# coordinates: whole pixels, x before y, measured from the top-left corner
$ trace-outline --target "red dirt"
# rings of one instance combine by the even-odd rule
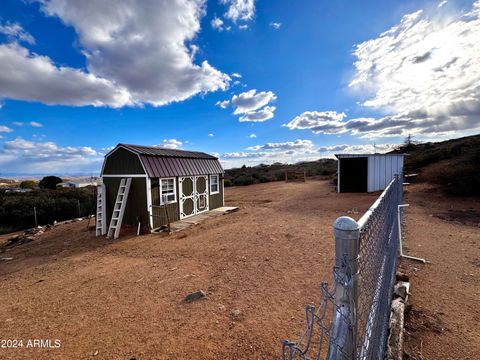
[[[226,189],[226,206],[240,206],[238,212],[212,219],[202,224],[172,235],[123,236],[116,242],[97,237],[86,229],[86,221],[56,227],[40,236],[38,240],[1,253],[0,257],[14,257],[13,261],[0,261],[0,334],[6,339],[42,339],[61,339],[60,349],[0,349],[0,358],[17,359],[87,359],[268,359],[279,358],[282,339],[296,339],[304,328],[304,308],[307,303],[318,303],[320,282],[332,280],[333,250],[332,224],[336,218],[357,207],[358,213],[348,215],[358,218],[371,204],[378,194],[336,194],[327,181],[309,181],[305,183],[272,183]],[[451,358],[479,358],[478,315],[475,304],[480,288],[478,281],[479,267],[470,263],[479,259],[479,230],[474,227],[454,224],[429,216],[430,194],[416,190],[407,196],[413,207],[407,211],[407,245],[414,255],[426,257],[434,263],[425,266],[405,264],[405,269],[411,273],[413,309],[445,313],[441,317],[448,331],[433,334],[429,329],[418,331],[406,345],[416,348],[422,340],[423,358],[440,359],[453,350]],[[207,298],[185,304],[184,297],[201,288],[207,293]]]
[[[480,329],[478,325],[480,318],[479,300],[480,296],[480,227],[474,225],[472,215],[480,212],[480,199],[452,198],[446,197],[432,188],[421,184],[415,184],[410,187],[405,200],[412,205],[406,211],[406,223],[405,252],[413,256],[426,258],[430,263],[424,265],[410,260],[403,260],[400,267],[410,274],[411,290],[410,302],[412,307],[406,318],[406,359],[480,359]],[[445,217],[448,221],[438,218],[436,214],[455,214],[455,218]]]

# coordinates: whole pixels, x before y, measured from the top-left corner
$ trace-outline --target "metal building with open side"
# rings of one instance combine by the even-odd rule
[[[402,175],[403,171],[404,158],[405,154],[335,154],[338,160],[337,167],[337,192],[371,192],[384,190],[396,174]]]
[[[111,237],[117,238],[122,224],[126,224],[143,228],[156,229],[169,223],[224,206],[224,186],[223,179],[224,171],[217,158],[206,153],[126,144],[119,144],[105,156],[101,176],[103,180],[103,186],[99,187],[97,201],[97,235],[107,234]]]

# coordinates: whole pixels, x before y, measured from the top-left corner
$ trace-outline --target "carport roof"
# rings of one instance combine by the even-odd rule
[[[349,153],[351,154],[345,153],[341,154],[334,154],[337,159],[340,158],[360,157],[379,156],[407,156],[407,154],[401,153],[380,153],[360,154],[355,154]]]

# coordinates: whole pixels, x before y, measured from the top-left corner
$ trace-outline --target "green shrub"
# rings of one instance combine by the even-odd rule
[[[331,175],[336,173],[336,161],[332,159],[321,159],[317,161],[305,162],[294,164],[287,164],[275,163],[271,165],[260,164],[260,165],[253,167],[242,166],[241,168],[227,169],[225,172],[225,186],[236,185],[248,185],[256,183],[261,183],[273,181],[283,181],[285,178],[285,171],[292,171],[301,172],[306,171],[307,176],[320,175]]]
[[[96,201],[94,188],[83,188],[81,189],[73,189],[51,190],[47,189],[37,190],[27,193],[0,193],[0,232],[24,229],[35,226],[34,207],[36,208],[38,225],[52,224],[55,220],[61,221],[83,216],[89,215],[94,213],[96,208]],[[80,204],[80,213],[79,210],[79,202]]]
[[[35,181],[31,180],[25,180],[21,182],[19,186],[21,187],[19,188],[28,188],[32,189],[36,187],[37,185],[37,183]]]
[[[47,176],[43,178],[42,179],[39,183],[39,187],[43,189],[49,189],[54,190],[56,189],[56,185],[62,182],[63,180],[60,178],[56,176]]]
[[[234,179],[234,185],[238,186],[242,186],[254,184],[255,183],[255,179],[251,176],[242,175],[237,178]]]

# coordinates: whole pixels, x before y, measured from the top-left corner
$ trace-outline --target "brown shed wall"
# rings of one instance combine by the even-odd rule
[[[223,179],[221,173],[219,176],[219,193],[217,194],[210,194],[209,197],[209,209],[211,210],[224,206],[223,201],[223,190],[224,192]]]
[[[105,160],[105,165],[103,170],[103,174],[117,175],[130,174],[145,174],[143,167],[140,161],[138,156],[130,151],[120,147],[115,151],[108,156]]]
[[[137,217],[141,216],[142,227],[148,227],[149,221],[149,217],[147,209],[146,188],[146,178],[133,178],[128,196],[123,220],[122,224],[138,226]],[[103,180],[106,190],[106,195],[107,227],[108,228],[112,214],[118,191],[118,189],[121,179],[120,177],[104,177]]]

